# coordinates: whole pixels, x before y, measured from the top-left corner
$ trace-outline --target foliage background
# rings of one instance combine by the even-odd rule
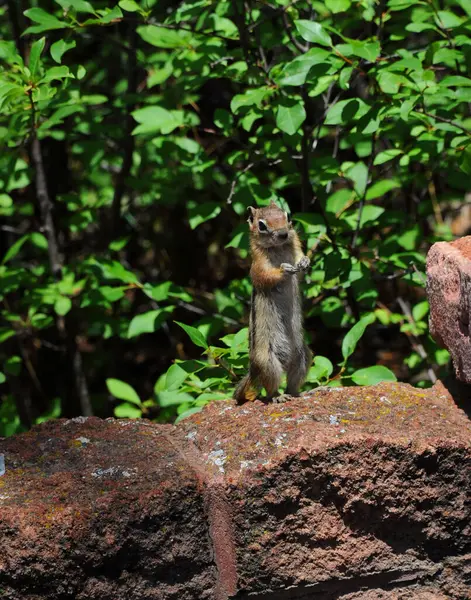
[[[0,435],[9,435],[48,417],[83,414],[141,416],[168,422],[228,395],[247,364],[248,267],[246,207],[275,200],[290,207],[313,263],[303,286],[307,336],[316,356],[306,386],[366,384],[397,377],[417,385],[430,385],[447,365],[448,354],[434,345],[427,332],[424,257],[432,242],[466,233],[469,225],[466,201],[471,170],[470,126],[471,6],[467,0],[184,1],[12,0],[0,2],[0,311],[0,395]]]

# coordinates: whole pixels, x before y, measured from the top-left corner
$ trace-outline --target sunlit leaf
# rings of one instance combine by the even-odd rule
[[[105,380],[109,393],[118,399],[126,401],[141,407],[141,401],[138,395],[134,389],[127,383],[118,379],[110,378]]]

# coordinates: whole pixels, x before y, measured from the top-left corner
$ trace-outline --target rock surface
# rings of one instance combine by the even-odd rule
[[[430,306],[430,333],[439,344],[447,348],[451,355],[457,378],[466,383],[471,383],[471,350],[470,327],[471,305],[471,235],[452,242],[437,242],[431,248],[427,256],[427,290]]]
[[[145,421],[102,421],[95,418],[50,422],[28,433],[0,441],[0,452],[5,456],[5,474],[0,477],[0,598],[8,600],[77,600],[258,599],[406,599],[419,600],[471,598],[471,424],[440,383],[427,392],[402,384],[382,384],[367,388],[322,389],[282,405],[265,406],[258,402],[237,408],[231,401],[214,403],[176,427],[151,424]]]

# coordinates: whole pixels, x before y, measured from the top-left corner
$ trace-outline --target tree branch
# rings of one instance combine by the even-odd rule
[[[43,228],[48,241],[49,262],[54,280],[57,281],[61,280],[63,267],[52,214],[52,204],[49,194],[42,153],[41,144],[36,132],[36,109],[31,89],[29,95],[31,106],[31,157],[35,172],[36,194]],[[77,347],[75,335],[71,333],[70,316],[67,320],[62,316],[57,316],[56,323],[60,338],[64,342],[66,349],[66,364],[71,373],[75,386],[75,392],[83,415],[88,416],[93,414],[80,354]]]

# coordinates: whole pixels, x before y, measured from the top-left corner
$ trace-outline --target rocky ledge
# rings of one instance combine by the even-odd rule
[[[383,384],[367,388],[322,389],[282,405],[252,404],[238,407],[231,401],[214,403],[176,427],[140,421],[77,419],[48,422],[25,434],[0,441],[5,467],[0,479],[0,598],[7,600],[114,600],[288,599],[463,599],[471,596],[471,425],[441,383],[426,391],[403,384]]]

